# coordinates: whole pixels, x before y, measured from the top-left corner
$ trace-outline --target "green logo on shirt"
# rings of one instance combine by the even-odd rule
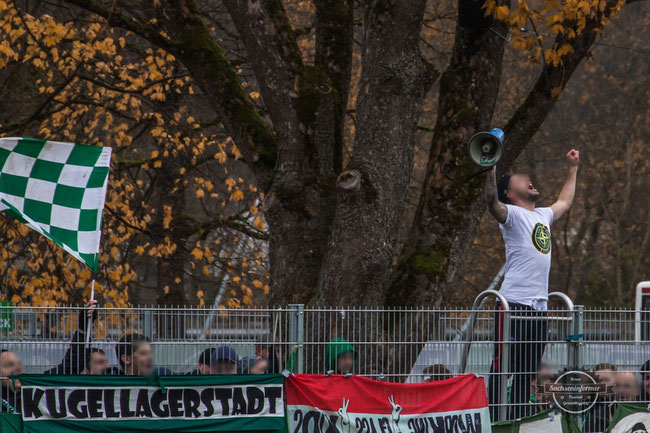
[[[532,242],[536,249],[543,254],[548,254],[551,249],[551,239],[550,232],[547,226],[541,223],[537,223],[534,227],[532,233]]]

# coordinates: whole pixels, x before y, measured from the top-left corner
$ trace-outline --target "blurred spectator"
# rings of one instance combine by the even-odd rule
[[[102,349],[96,348],[91,348],[86,351],[85,367],[82,371],[82,374],[95,375],[99,375],[104,374],[110,367],[106,353]]]
[[[605,390],[599,394],[599,400],[610,400],[614,397],[614,393],[613,389],[616,384],[616,368],[613,364],[607,363],[600,363],[594,367],[594,376],[598,383],[604,384],[608,387],[610,391]]]
[[[448,379],[452,377],[452,373],[447,367],[442,364],[435,364],[427,367],[423,370],[423,382],[433,382]]]
[[[257,359],[261,357],[269,359],[270,351],[273,349],[270,343],[271,343],[268,335],[264,334],[257,337],[256,340],[257,343],[255,347],[255,356]]]
[[[280,360],[281,358],[279,354],[279,346],[269,346],[268,356],[263,356],[268,362],[268,366],[267,373],[280,373],[283,371],[282,364]]]
[[[228,346],[218,346],[211,355],[211,374],[237,374],[237,366],[238,358],[235,350]]]
[[[237,370],[238,374],[266,374],[268,371],[269,363],[266,358],[258,357],[243,357],[240,362]]]
[[[3,378],[1,382],[0,399],[1,407],[0,412],[13,413],[20,411],[21,401],[20,390],[21,384],[19,380],[14,380],[8,377],[12,375],[17,375],[22,373],[22,365],[19,358],[15,353],[2,349],[0,352],[0,374]]]
[[[140,334],[130,333],[123,336],[116,345],[115,349],[117,358],[121,368],[114,367],[109,370],[109,374],[128,375],[136,375],[147,376],[153,374],[153,352],[148,338]]]
[[[335,374],[345,374],[352,373],[354,366],[354,362],[357,355],[355,348],[347,340],[340,338],[333,338],[326,348],[326,353],[327,367],[328,371],[334,371]]]
[[[587,433],[604,431],[610,423],[616,408],[613,402],[615,394],[613,388],[616,384],[616,368],[613,364],[607,363],[601,363],[594,366],[593,377],[599,383],[606,384],[610,391],[605,390],[599,394],[598,398],[592,408],[587,412],[584,425],[584,431]]]
[[[60,364],[45,371],[44,374],[81,374],[85,367],[86,357],[85,351],[86,341],[86,332],[89,321],[96,319],[97,315],[96,306],[97,308],[97,300],[91,300],[85,304],[84,309],[80,310],[78,316],[77,329],[73,335],[71,342]]]
[[[253,357],[245,357],[240,360],[239,361],[237,365],[237,374],[248,374],[248,370],[255,360],[255,358]]]
[[[281,373],[282,369],[280,361],[280,357],[278,353],[279,347],[267,344],[266,345],[264,341],[262,344],[256,346],[256,358],[263,358],[267,360],[268,364],[266,373]]]
[[[554,380],[552,372],[549,366],[545,363],[541,363],[536,376],[531,383],[531,394],[530,401],[531,403],[544,404],[551,402],[553,399],[551,394],[544,392],[544,387],[546,384],[553,383]]]
[[[256,359],[255,359],[250,363],[247,371],[245,374],[267,374],[269,365],[268,359],[261,357]]]
[[[206,375],[211,373],[210,368],[211,359],[213,352],[217,349],[213,348],[207,348],[199,355],[197,368],[186,374],[189,375]]]
[[[630,371],[621,371],[616,374],[616,388],[615,386],[616,401],[623,402],[635,401],[640,393],[640,385],[635,374]]]

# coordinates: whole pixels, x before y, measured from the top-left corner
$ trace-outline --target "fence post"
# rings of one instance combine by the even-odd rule
[[[584,338],[584,326],[583,322],[584,314],[584,308],[582,305],[574,306],[573,330],[572,331],[575,338],[572,345],[572,358],[570,361],[573,369],[581,369],[583,366],[583,350],[584,346],[583,342]]]
[[[290,311],[289,318],[289,338],[292,345],[292,353],[295,353],[295,364],[294,373],[303,373],[304,365],[304,304],[290,304],[289,307]]]
[[[509,375],[514,373],[510,371],[511,339],[511,313],[508,306],[503,312],[502,336],[503,348],[501,359],[501,364],[498,379],[500,381],[499,410],[499,421],[508,420],[508,383]]]
[[[584,325],[583,321],[584,317],[584,307],[581,305],[575,305],[573,312],[572,328],[571,330],[572,334],[568,340],[569,354],[568,365],[572,371],[582,371],[583,366],[584,334]],[[573,414],[574,421],[582,431],[584,420],[582,414]]]

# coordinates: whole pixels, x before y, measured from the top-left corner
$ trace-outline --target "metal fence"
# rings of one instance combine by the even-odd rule
[[[493,419],[506,419],[535,412],[554,404],[551,397],[536,386],[555,379],[565,370],[599,370],[598,380],[613,380],[617,385],[617,394],[602,397],[598,403],[606,414],[612,411],[616,401],[631,400],[646,401],[646,385],[650,391],[650,381],[645,381],[642,366],[650,357],[650,346],[643,340],[648,328],[644,315],[632,310],[586,310],[558,294],[552,297],[547,314],[534,320],[544,321],[548,327],[540,365],[533,370],[512,366],[507,357],[529,357],[510,341],[508,334],[517,332],[506,325],[518,326],[514,312],[498,310],[490,291],[470,309],[385,308],[316,308],[294,305],[280,308],[215,309],[147,307],[119,308],[100,308],[92,326],[92,341],[87,344],[85,335],[80,334],[78,315],[83,313],[83,307],[0,307],[0,348],[14,354],[21,362],[23,372],[40,373],[57,367],[71,347],[76,347],[80,362],[64,363],[61,371],[74,373],[86,366],[87,347],[99,348],[105,353],[111,366],[119,367],[115,343],[126,334],[142,334],[150,341],[156,368],[162,373],[187,373],[198,368],[200,353],[209,348],[228,346],[236,350],[241,368],[247,362],[261,357],[274,359],[269,368],[280,370],[288,368],[297,373],[324,373],[337,370],[337,355],[353,352],[351,372],[381,380],[401,382],[418,382],[442,379],[464,373],[477,373],[501,385],[496,394],[489,396]],[[604,431],[608,422],[607,416],[596,421],[589,419],[589,411],[575,416],[588,432]],[[513,397],[518,375],[522,377],[531,393],[524,401]],[[495,338],[495,311],[503,312],[501,336]],[[0,357],[0,376],[8,377],[8,355],[3,353]],[[501,367],[495,366],[495,340],[503,340],[499,360]],[[608,376],[604,363],[609,363],[612,374]],[[526,407],[524,412],[513,411],[517,406]],[[10,385],[3,378],[3,387]]]

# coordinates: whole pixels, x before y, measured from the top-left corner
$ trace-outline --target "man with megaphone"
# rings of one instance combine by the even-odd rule
[[[569,166],[567,178],[556,202],[549,207],[535,207],[540,195],[527,174],[505,174],[496,182],[496,165],[488,172],[485,187],[487,204],[490,213],[499,223],[505,245],[506,254],[505,275],[500,291],[508,302],[511,313],[510,330],[510,366],[500,366],[500,359],[503,349],[501,336],[503,319],[500,305],[498,305],[495,320],[495,347],[492,373],[499,373],[501,368],[514,375],[509,402],[515,407],[510,416],[518,418],[536,413],[534,405],[528,404],[531,382],[535,377],[544,350],[547,331],[546,313],[548,297],[548,282],[551,259],[551,224],[565,213],[571,206],[574,198],[580,151],[573,149],[566,154]],[[490,403],[498,403],[500,382],[498,375],[491,374],[487,391]],[[496,414],[496,409],[493,413],[493,421]]]

